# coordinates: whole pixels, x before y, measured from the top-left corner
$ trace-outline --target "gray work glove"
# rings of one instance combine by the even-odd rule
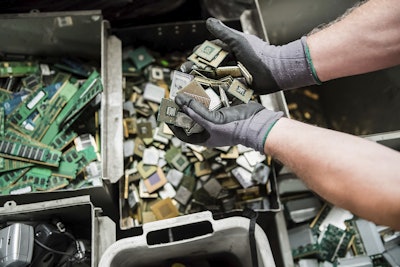
[[[235,106],[227,107],[214,111],[209,111],[201,104],[185,94],[178,94],[175,98],[175,102],[181,109],[184,112],[205,129],[203,132],[187,136],[183,129],[172,125],[170,127],[176,137],[185,142],[211,147],[231,146],[239,144],[252,148],[264,154],[264,145],[267,135],[276,121],[283,116],[283,112],[275,112],[267,110],[260,103],[252,102]]]
[[[310,56],[307,59],[306,53],[309,55],[305,37],[282,46],[278,46],[270,45],[254,35],[248,35],[228,27],[219,20],[213,18],[209,18],[206,23],[208,30],[217,38],[226,43],[238,61],[244,65],[253,76],[253,82],[251,87],[257,94],[267,94],[281,90],[297,88],[320,83],[312,64]]]

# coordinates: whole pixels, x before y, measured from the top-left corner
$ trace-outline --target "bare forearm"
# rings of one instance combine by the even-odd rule
[[[371,0],[356,8],[349,14],[341,20],[324,29],[309,36],[307,40],[312,60],[316,70],[317,74],[321,81],[325,81],[337,78],[369,72],[393,66],[400,64],[400,1],[396,0]]]
[[[385,147],[358,137],[308,125],[290,119],[282,118],[275,125],[269,134],[265,144],[265,153],[271,155],[293,170],[311,189],[331,203],[349,210],[355,214],[364,218],[400,229],[400,154]]]

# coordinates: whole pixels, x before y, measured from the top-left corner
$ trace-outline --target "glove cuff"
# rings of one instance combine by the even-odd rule
[[[322,83],[319,78],[316,72],[316,70],[313,64],[310,53],[309,48],[306,41],[306,36],[303,36],[301,39],[306,57],[307,61],[308,64],[314,79],[318,85],[322,84]]]
[[[297,88],[321,83],[317,75],[311,59],[308,47],[306,41],[306,35],[301,38],[281,47],[280,51],[279,62],[277,62],[276,67],[277,72],[275,76],[278,86],[284,90]]]
[[[263,154],[264,154],[264,145],[267,137],[272,128],[279,119],[284,115],[282,111],[276,112],[264,109],[257,113],[256,113],[248,126],[248,130],[247,139],[244,145],[253,148]]]

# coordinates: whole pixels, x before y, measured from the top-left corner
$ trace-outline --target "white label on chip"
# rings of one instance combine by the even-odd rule
[[[42,91],[41,91],[27,104],[27,108],[29,109],[32,109],[46,94]]]
[[[34,129],[34,125],[31,125],[33,124],[27,121],[25,121],[22,123],[22,127],[25,127],[23,128],[29,131],[33,131]]]
[[[45,76],[51,75],[51,72],[49,66],[46,64],[40,64],[41,74]]]
[[[27,186],[25,187],[11,191],[10,194],[13,195],[17,195],[24,194],[32,192],[32,190],[31,186]]]

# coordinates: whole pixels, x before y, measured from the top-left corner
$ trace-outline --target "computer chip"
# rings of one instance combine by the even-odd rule
[[[216,45],[211,42],[206,40],[200,46],[194,53],[200,57],[205,59],[208,61],[212,61],[218,54],[222,49],[222,48]]]
[[[138,191],[135,185],[133,184],[132,183],[129,187],[128,200],[128,204],[132,212],[136,211],[137,208],[139,204],[139,196]]]
[[[169,98],[173,100],[175,99],[177,92],[183,88],[187,85],[193,80],[194,76],[189,74],[178,71],[174,71],[173,74],[172,82],[170,87],[170,91]]]
[[[185,94],[194,99],[200,103],[208,109],[211,101],[210,97],[207,94],[203,88],[197,81],[193,80],[187,85],[178,92],[178,94],[184,93]]]
[[[179,153],[180,154],[177,154],[172,158],[171,163],[176,169],[180,171],[184,171],[185,170],[188,165],[189,167],[189,162],[187,158],[183,155]]]
[[[162,122],[164,122],[170,124],[175,124],[176,119],[177,115],[179,112],[179,108],[172,99],[163,98],[161,101],[160,107],[157,119],[157,121]]]
[[[132,61],[137,69],[140,70],[154,62],[155,60],[147,51],[144,47],[140,47],[129,53],[129,57]]]
[[[130,101],[125,101],[123,104],[123,108],[124,114],[125,114],[130,117],[134,116],[136,113],[135,106],[134,108],[134,103]]]
[[[239,199],[244,201],[247,200],[257,198],[261,197],[260,196],[260,188],[257,186],[253,186],[253,187],[237,189],[236,191],[236,195]]]
[[[143,164],[148,165],[157,165],[159,160],[160,152],[159,150],[152,146],[153,147],[146,148],[144,149],[143,156]]]
[[[199,161],[194,164],[195,172],[195,176],[198,177],[210,174],[212,171],[208,162],[209,161]]]
[[[242,75],[241,71],[239,67],[240,66],[222,66],[215,69],[215,72],[218,78],[222,78],[228,76],[237,77],[241,77]]]
[[[165,96],[165,89],[159,86],[155,85],[151,83],[147,83],[145,86],[144,91],[143,98],[148,101],[151,101],[157,103],[161,103],[161,101]]]
[[[202,64],[203,62],[212,67],[217,68],[222,62],[226,57],[228,54],[228,52],[221,50],[215,58],[211,61],[207,61],[202,59],[203,58],[198,58],[198,59]]]
[[[151,175],[157,171],[157,166],[151,165],[145,165],[141,160],[138,165],[137,167],[138,171],[142,177],[144,179],[148,178]]]
[[[247,84],[250,85],[252,84],[253,78],[249,71],[247,70],[241,62],[238,62],[238,66],[240,70],[241,73],[245,79]]]
[[[146,179],[145,178],[144,183],[147,189],[148,193],[152,193],[164,186],[167,182],[167,180],[164,173],[160,167],[158,167],[156,172],[151,175]]]
[[[232,170],[232,173],[234,176],[236,178],[243,188],[247,188],[253,186],[254,184],[251,178],[251,173],[241,167],[237,167]]]
[[[171,139],[171,135],[168,135],[164,134],[160,128],[161,127],[157,127],[156,129],[155,127],[153,138],[154,141],[162,143],[166,145],[168,144],[170,139]]]
[[[139,192],[140,198],[145,199],[157,199],[158,197],[158,196],[157,192],[151,193],[151,195],[148,191],[143,179],[141,179],[139,183]]]
[[[252,173],[252,180],[256,182],[261,184],[265,184],[267,183],[270,171],[270,168],[266,165],[262,163],[258,163],[255,167]]]
[[[185,206],[187,205],[192,195],[192,192],[184,186],[181,185],[178,189],[175,196],[175,200],[176,200],[181,204]]]
[[[142,217],[143,223],[147,223],[156,221],[157,219],[154,213],[155,212],[149,211],[143,211],[142,213]]]
[[[223,159],[237,159],[239,156],[239,154],[237,146],[233,146],[228,150],[229,151],[225,153],[221,153],[220,156]]]
[[[175,197],[176,193],[176,191],[173,186],[169,183],[166,183],[163,187],[163,188],[159,190],[158,195],[159,193],[160,198],[164,199],[169,198],[171,198]]]
[[[200,61],[199,62],[200,57],[199,57],[194,53],[192,54],[188,57],[188,60],[192,62],[197,66],[200,68],[205,69],[207,66],[207,64]]]
[[[141,123],[137,123],[137,133],[138,137],[143,138],[141,139],[148,138],[152,138],[153,134],[152,130],[152,126],[150,122],[139,122]]]
[[[256,164],[263,162],[266,158],[266,156],[257,151],[253,150],[252,151],[246,152],[243,154],[246,159],[250,165],[251,166],[253,167],[257,165]]]
[[[245,103],[248,103],[251,98],[253,94],[253,90],[252,90],[248,88],[238,80],[234,80],[230,86],[227,92],[234,96],[240,100]]]
[[[188,59],[190,60],[203,69],[208,65],[217,68],[220,64],[225,58],[228,54],[226,51],[222,50],[222,48],[209,41],[205,41],[204,43],[200,45],[200,46]]]
[[[210,101],[209,110],[212,111],[220,109],[222,106],[223,105],[221,100],[219,96],[215,93],[213,89],[209,88],[205,90],[205,91],[210,98]]]
[[[176,217],[179,215],[179,212],[175,205],[172,202],[171,198],[166,198],[168,199],[161,200],[151,206],[151,209],[155,215],[155,217],[159,220]]]
[[[142,139],[138,137],[136,137],[134,141],[134,155],[138,156],[139,157],[143,157],[143,154],[145,147],[144,143]]]
[[[134,153],[134,149],[135,145],[134,140],[130,139],[126,140],[124,140],[123,145],[123,149],[124,157],[126,158],[132,156]]]
[[[222,189],[222,187],[220,183],[214,178],[210,178],[203,186],[203,188],[211,197],[216,198],[217,198]]]
[[[167,174],[167,180],[176,188],[178,187],[182,179],[184,174],[182,172],[175,169],[170,169]]]
[[[176,115],[176,118],[174,124],[175,126],[180,127],[186,129],[190,129],[195,123],[192,118],[191,118],[186,114],[182,112],[178,112]]]
[[[162,68],[161,67],[157,67],[153,66],[152,68],[151,66],[150,75],[150,80],[162,80],[160,81],[164,80],[164,73]]]
[[[251,166],[247,160],[244,156],[245,155],[240,155],[236,160],[236,162],[237,164],[245,169],[251,173],[254,171],[254,166]]]
[[[124,120],[124,124],[126,128],[128,134],[136,134],[137,132],[137,127],[136,118],[132,117],[130,118],[125,118]]]

